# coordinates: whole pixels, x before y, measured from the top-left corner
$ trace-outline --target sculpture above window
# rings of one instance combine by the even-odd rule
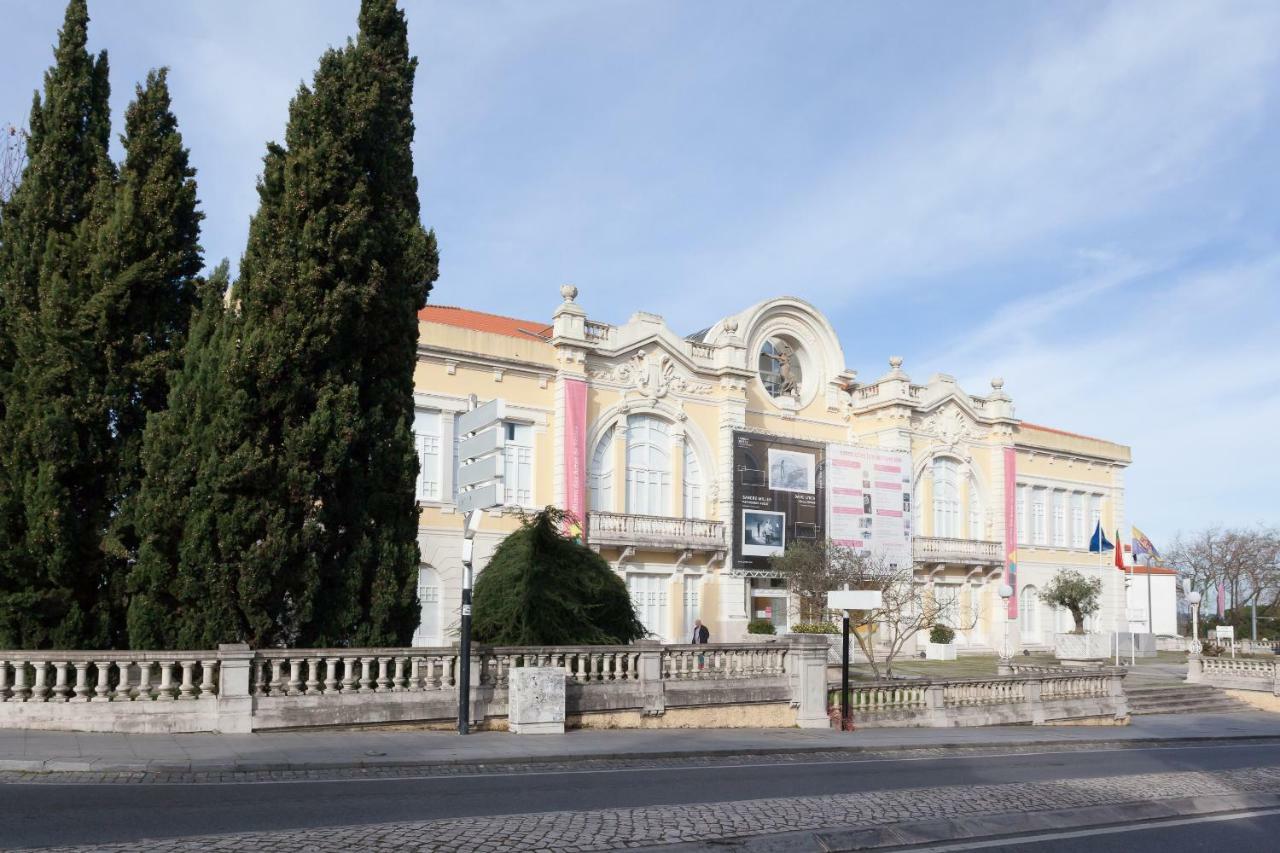
[[[768,393],[774,398],[790,398],[798,400],[801,393],[802,373],[798,347],[793,343],[779,336],[774,336],[767,339],[761,346],[758,369],[761,381]]]

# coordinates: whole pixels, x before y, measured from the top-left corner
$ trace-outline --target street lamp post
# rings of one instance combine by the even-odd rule
[[[1141,559],[1147,573],[1147,592],[1148,604],[1147,615],[1148,633],[1154,636],[1153,604],[1152,583],[1152,569],[1154,565],[1154,558],[1149,554],[1144,554]]]
[[[998,592],[1003,604],[1002,615],[1003,613],[1003,633],[1002,662],[1007,664],[1010,659],[1009,632],[1009,602],[1013,594],[1013,588],[1008,584],[1002,584],[999,588]]]
[[[1199,655],[1201,651],[1201,646],[1198,636],[1198,611],[1201,600],[1201,594],[1197,591],[1193,590],[1187,594],[1187,599],[1191,609],[1191,614],[1193,634],[1193,638],[1189,650],[1192,655]]]

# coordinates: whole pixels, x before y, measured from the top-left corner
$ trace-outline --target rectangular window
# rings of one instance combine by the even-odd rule
[[[529,508],[534,506],[533,481],[533,448],[532,443],[533,433],[531,425],[506,422],[505,427],[504,468],[504,504]]]
[[[419,464],[416,493],[417,499],[424,501],[441,501],[442,464],[441,457],[441,413],[436,411],[415,410],[413,432]]]
[[[1095,494],[1089,496],[1090,511],[1088,531],[1086,536],[1091,538],[1100,523],[1101,515],[1101,495]],[[1088,547],[1088,541],[1085,546]]]
[[[1046,515],[1046,488],[1035,488],[1033,492],[1033,505],[1032,509],[1033,519],[1033,543],[1037,545],[1047,544]]]
[[[1024,484],[1018,484],[1016,488],[1015,511],[1018,544],[1029,544],[1029,527],[1027,523],[1027,495],[1028,487]]]
[[[1065,491],[1055,490],[1052,494],[1052,504],[1053,546],[1058,547],[1065,547],[1067,543],[1066,520],[1066,505],[1067,495]]]
[[[1083,493],[1076,492],[1071,497],[1072,508],[1071,525],[1072,525],[1071,546],[1075,548],[1085,548],[1088,544],[1088,535],[1085,530],[1084,497]]]

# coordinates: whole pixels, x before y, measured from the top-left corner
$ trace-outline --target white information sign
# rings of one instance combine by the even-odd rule
[[[912,490],[910,457],[907,452],[832,443],[827,449],[827,536],[833,543],[879,557],[891,565],[908,566],[912,564],[911,494]]]
[[[1234,641],[1234,626],[1218,626],[1214,628],[1216,640],[1227,640]]]

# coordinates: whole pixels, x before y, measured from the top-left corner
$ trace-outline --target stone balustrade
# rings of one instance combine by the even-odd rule
[[[1001,542],[972,539],[916,536],[913,540],[913,556],[917,563],[950,563],[984,565],[997,565],[1003,561],[1003,546]]]
[[[1090,671],[1061,670],[1053,673],[1006,674],[988,678],[924,679],[854,683],[850,687],[850,706],[856,727],[907,726],[930,726],[937,727],[1012,724],[1044,724],[1048,722],[1124,722],[1128,716],[1128,704],[1123,692],[1124,668],[1108,668]],[[832,688],[830,695],[831,708],[839,708],[839,687]]]
[[[720,550],[726,548],[723,522],[714,520],[682,518],[593,511],[588,513],[587,537],[589,544],[599,546],[625,546],[669,549],[681,549]]]
[[[242,645],[225,645],[212,652],[0,652],[0,727],[125,732],[233,732],[410,722],[449,728],[457,718],[461,664],[456,647],[413,648],[251,649]],[[512,671],[524,667],[562,668],[566,674],[565,711],[570,725],[613,727],[655,726],[829,726],[829,703],[838,703],[826,682],[828,638],[821,635],[793,635],[751,643],[664,646],[648,641],[621,646],[472,647],[469,718],[476,725],[504,726]],[[958,725],[1124,717],[1127,712],[1117,670],[1065,671],[968,679],[858,683],[850,694],[861,725]]]
[[[1280,661],[1258,659],[1222,657],[1202,657],[1198,655],[1190,655],[1188,661],[1187,681],[1191,683],[1201,683],[1220,688],[1269,692],[1280,697]]]

